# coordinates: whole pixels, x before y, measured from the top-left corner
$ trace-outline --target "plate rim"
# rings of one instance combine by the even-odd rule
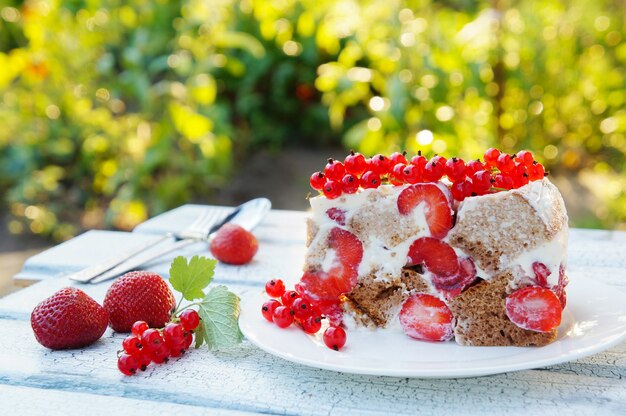
[[[617,345],[626,339],[626,325],[619,331],[603,337],[603,342],[597,342],[572,349],[568,352],[518,363],[502,365],[494,364],[490,366],[478,367],[438,369],[434,370],[409,368],[403,369],[391,369],[356,366],[345,363],[327,362],[309,357],[296,356],[287,350],[276,349],[262,341],[256,334],[253,328],[254,318],[247,320],[246,310],[252,315],[252,306],[258,307],[263,296],[267,298],[264,292],[254,292],[245,299],[240,319],[240,328],[245,337],[253,344],[265,352],[291,362],[314,368],[349,374],[411,378],[437,378],[441,379],[454,378],[479,377],[517,371],[533,369],[575,360],[601,352]],[[596,291],[609,293],[611,296],[615,296],[615,289],[623,294],[622,290],[584,276],[584,271],[577,271],[570,271],[575,277],[570,280],[570,285],[578,283],[596,285]],[[456,344],[460,348],[499,348],[532,349],[544,347],[482,347],[463,346]],[[563,336],[545,347],[558,345],[568,335]],[[569,307],[577,300],[568,298]],[[572,325],[580,320],[574,318]],[[258,312],[257,320],[262,315]]]

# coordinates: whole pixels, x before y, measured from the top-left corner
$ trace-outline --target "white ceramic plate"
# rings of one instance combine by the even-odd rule
[[[401,332],[360,330],[347,332],[347,344],[341,351],[336,352],[326,347],[321,338],[321,332],[315,336],[308,335],[294,325],[286,329],[281,329],[265,320],[261,314],[261,304],[268,299],[265,294],[253,296],[244,304],[240,320],[241,330],[251,342],[269,353],[293,362],[313,367],[348,373],[387,376],[431,378],[448,378],[481,376],[548,366],[584,357],[612,347],[626,338],[626,295],[621,291],[575,273],[570,273],[570,283],[567,288],[568,304],[564,312],[558,338],[555,342],[543,347],[473,347],[459,346],[455,342],[435,343],[412,340]]]

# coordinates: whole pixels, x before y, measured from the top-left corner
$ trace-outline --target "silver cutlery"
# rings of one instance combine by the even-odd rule
[[[176,235],[176,241],[172,244],[155,251],[150,251],[143,256],[139,255],[145,250],[139,250],[131,256],[126,255],[124,260],[118,262],[114,265],[99,273],[89,275],[89,279],[84,277],[80,281],[86,283],[99,283],[116,277],[128,271],[134,270],[147,263],[174,251],[179,250],[189,245],[203,241],[209,241],[221,226],[228,222],[233,222],[248,230],[252,230],[264,217],[271,207],[271,202],[265,198],[258,198],[247,202],[234,209],[223,218],[223,210],[221,220],[216,222],[213,215],[206,216],[203,221],[196,220],[192,225]],[[149,247],[154,247],[157,243],[151,242]],[[171,234],[164,239],[172,238]],[[76,280],[73,275],[69,277]],[[159,242],[164,240],[159,238]]]

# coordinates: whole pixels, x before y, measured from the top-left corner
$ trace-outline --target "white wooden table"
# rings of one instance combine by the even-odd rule
[[[198,415],[281,414],[339,415],[350,414],[483,414],[626,415],[626,342],[602,353],[575,361],[539,369],[478,378],[438,380],[364,376],[338,373],[306,367],[281,360],[258,349],[247,341],[230,350],[213,354],[203,349],[192,351],[180,359],[159,366],[151,365],[147,371],[131,378],[123,376],[116,368],[116,353],[124,336],[107,330],[103,338],[91,346],[80,350],[49,351],[35,341],[29,322],[30,312],[37,303],[57,290],[68,285],[78,286],[101,303],[110,283],[83,285],[69,281],[65,274],[106,259],[115,253],[164,231],[174,231],[190,223],[202,206],[186,205],[142,224],[132,233],[91,231],[30,259],[17,278],[39,282],[0,300],[0,415],[27,414],[63,415],[170,414]],[[259,252],[252,263],[243,267],[217,265],[215,282],[225,284],[244,297],[259,293],[265,281],[272,277],[298,279],[304,255],[305,213],[273,210],[255,231],[260,243]],[[582,271],[626,293],[626,233],[573,229],[570,238],[569,269]],[[208,252],[205,244],[197,244],[152,264],[150,268],[166,276],[171,259],[180,254],[189,256]]]

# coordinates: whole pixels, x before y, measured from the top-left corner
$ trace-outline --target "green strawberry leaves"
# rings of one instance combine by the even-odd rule
[[[190,301],[201,299],[200,303],[196,303],[201,320],[200,324],[195,331],[195,347],[198,348],[205,343],[209,350],[215,350],[241,343],[243,336],[238,325],[240,310],[240,300],[238,296],[231,292],[224,286],[213,287],[206,295],[204,289],[212,282],[216,260],[195,256],[188,261],[185,257],[179,256],[172,261],[170,269],[170,282],[173,288],[182,294],[183,298]],[[177,313],[189,307],[178,308]]]
[[[184,298],[191,301],[205,297],[203,290],[209,285],[213,278],[216,261],[205,257],[193,256],[188,264],[186,258],[182,256],[178,256],[172,261],[170,269],[170,282],[174,289],[181,293]]]

